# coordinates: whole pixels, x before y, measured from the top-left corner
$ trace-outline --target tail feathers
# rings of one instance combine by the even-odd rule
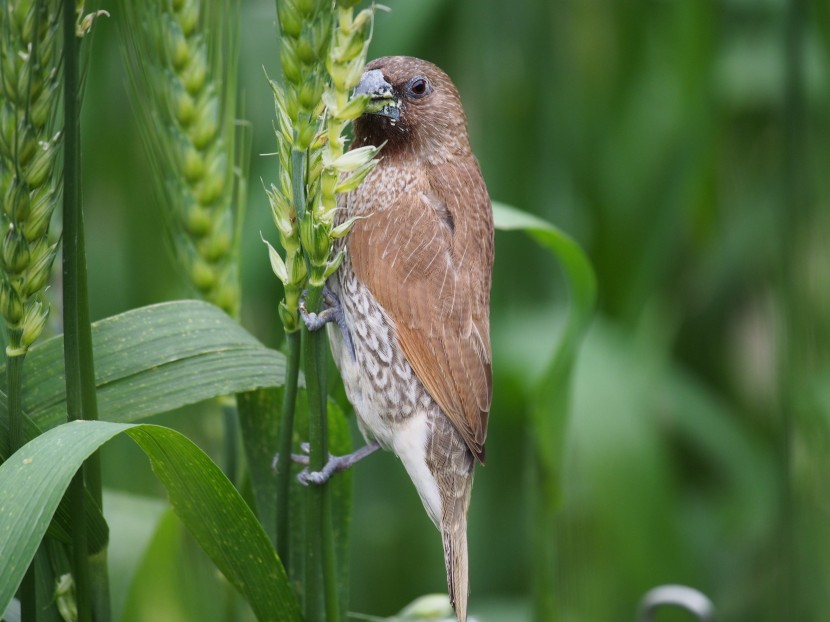
[[[442,499],[442,513],[440,527],[442,539],[450,600],[455,610],[459,622],[466,622],[469,587],[467,533],[467,518],[473,480],[472,473],[473,462],[472,455],[467,452],[468,464],[451,478],[454,485],[445,489],[453,492]]]
[[[466,622],[469,585],[468,572],[467,524],[468,510],[473,482],[475,459],[463,439],[446,416],[441,415],[431,420],[433,427],[429,436],[426,451],[426,465],[433,479],[439,497],[440,512],[430,513],[441,531],[450,600],[455,610],[459,622]],[[426,497],[422,494],[426,506]]]
[[[450,601],[455,610],[459,622],[466,622],[467,616],[467,604],[469,587],[468,570],[467,529],[466,511],[452,524],[443,523],[441,529]]]

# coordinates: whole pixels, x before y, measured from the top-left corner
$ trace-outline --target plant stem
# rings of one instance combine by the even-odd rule
[[[238,412],[235,397],[231,396],[228,396],[218,399],[221,406],[224,432],[223,436],[224,442],[223,454],[224,454],[223,468],[225,473],[229,480],[239,487],[238,475],[239,467],[239,458],[237,449],[238,445]]]
[[[79,88],[78,45],[75,28],[76,4],[74,0],[65,0],[63,6],[64,82],[64,127],[63,272],[63,297],[65,340],[64,345],[67,413],[70,420],[97,419],[97,406],[90,323],[81,197]],[[70,504],[73,521],[73,564],[79,622],[106,622],[110,620],[108,579],[106,568],[106,551],[101,552],[91,561],[88,552],[85,513],[85,486],[100,508],[102,497],[100,458],[96,452],[77,472],[70,487]]]
[[[82,408],[82,417],[87,420],[98,420],[97,393],[95,377],[90,313],[89,309],[87,271],[82,206],[80,200],[77,205],[78,214],[77,274],[78,289],[77,304],[78,348],[78,361],[80,378],[80,392]],[[85,482],[99,509],[103,509],[102,494],[102,481],[100,453],[95,451],[86,461]],[[80,170],[78,180],[80,181]],[[78,189],[80,195],[80,184]]]
[[[280,428],[280,441],[278,465],[277,489],[276,536],[277,553],[288,573],[290,558],[290,544],[289,497],[291,482],[291,456],[294,420],[299,372],[301,347],[301,334],[298,330],[286,334],[287,356],[287,362]]]
[[[323,468],[328,453],[327,449],[325,385],[325,376],[319,363],[319,342],[325,339],[325,334],[321,331],[309,331],[303,326],[302,332],[303,356],[308,400],[309,420],[309,430],[308,435],[310,447],[309,471],[318,471]],[[326,484],[319,486],[308,486],[308,492],[306,540],[306,622],[316,622],[321,619],[325,598],[324,587],[327,582],[323,575],[326,569],[324,565],[324,498],[327,488]],[[310,311],[318,311],[321,301],[322,288],[309,286],[306,296],[306,303]]]
[[[319,619],[325,609],[325,622],[339,622],[339,604],[329,483],[316,486],[309,486],[307,510],[306,575],[306,622],[312,622]],[[303,356],[308,403],[309,432],[308,436],[310,448],[309,471],[321,471],[329,457],[328,446],[327,395],[327,334],[324,330],[309,331],[303,324],[302,331]],[[292,181],[295,204],[298,218],[312,218],[311,206],[307,205],[304,193],[306,181],[305,152],[302,159],[298,158],[298,150],[292,153]],[[323,286],[313,284],[309,280],[305,297],[307,310],[318,313],[321,307]]]
[[[24,355],[7,356],[8,413],[9,417],[9,443],[8,452],[9,456],[25,444],[23,415],[22,408],[22,371]]]
[[[25,355],[6,356],[8,400],[9,430],[9,444],[7,456],[9,456],[25,444],[22,405],[22,369]],[[27,570],[19,591],[21,607],[21,617],[24,622],[34,622],[36,618],[36,585],[35,566],[33,562]],[[10,334],[9,343],[13,343],[17,340]],[[11,333],[15,329],[9,329]]]
[[[323,580],[325,593],[326,611],[326,622],[337,622],[340,617],[337,583],[337,561],[335,553],[335,547],[330,486],[326,483],[321,487],[321,514],[323,541]],[[324,461],[328,458],[327,393],[326,371],[327,365],[327,339],[325,331],[317,331],[315,342],[315,356],[317,360],[321,391],[320,395],[322,410],[320,415],[322,424],[322,442]]]

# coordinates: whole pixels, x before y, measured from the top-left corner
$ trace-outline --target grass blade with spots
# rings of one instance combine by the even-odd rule
[[[114,421],[132,421],[218,396],[281,384],[284,377],[284,355],[265,347],[217,307],[200,301],[186,300],[147,306],[93,323],[93,338],[100,419]],[[62,422],[65,413],[63,339],[58,336],[32,348],[27,358],[27,372],[24,382],[23,410],[39,429],[48,429]],[[0,430],[4,424],[5,401],[0,402]],[[0,390],[4,390],[3,381],[0,377]]]

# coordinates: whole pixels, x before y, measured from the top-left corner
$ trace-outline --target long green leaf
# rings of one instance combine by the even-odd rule
[[[0,466],[0,571],[0,611],[5,610],[19,584],[73,475],[89,455],[114,436],[126,432],[148,455],[154,472],[167,489],[174,510],[201,546],[227,578],[246,598],[260,621],[294,621],[300,619],[299,608],[281,564],[266,534],[243,499],[218,467],[196,446],[180,433],[160,426],[123,424],[108,422],[76,421],[59,426],[39,436],[19,450]]]
[[[562,435],[567,415],[570,377],[579,344],[590,322],[596,299],[596,280],[591,264],[581,247],[572,239],[553,225],[535,216],[500,203],[493,203],[493,213],[496,228],[503,230],[523,230],[553,254],[562,265],[571,294],[571,304],[563,336],[556,348],[553,359],[542,376],[534,403],[533,422],[536,429],[533,437],[537,443],[540,457],[551,471],[556,470],[561,451]]]
[[[218,308],[199,301],[179,301],[139,308],[93,324],[99,411],[101,418],[113,421],[131,421],[224,394],[279,384],[284,376],[284,358],[281,353],[267,349]],[[26,438],[30,439],[65,420],[63,337],[58,336],[32,348],[27,358],[27,372],[24,376],[24,410],[27,414]],[[86,503],[90,550],[96,553],[108,543],[106,524],[95,504]],[[66,503],[61,503],[49,533],[65,543],[69,538],[69,515]],[[0,369],[0,438],[8,433],[5,375]]]
[[[217,307],[200,301],[186,300],[153,305],[129,311],[92,324],[100,419],[123,422],[132,421],[214,397],[282,384],[284,376],[284,355],[266,348]],[[59,336],[31,349],[27,359],[27,372],[24,378],[24,410],[40,429],[48,429],[62,422],[65,417],[63,338]],[[5,423],[5,399],[0,404],[0,430]],[[4,380],[0,379],[0,390],[5,391]]]
[[[538,483],[538,494],[534,496],[534,509],[535,523],[533,548],[537,551],[534,575],[535,620],[554,620],[556,616],[553,593],[556,559],[550,528],[554,523],[561,494],[561,467],[565,433],[570,403],[571,377],[578,349],[591,319],[596,299],[596,278],[589,260],[577,243],[553,225],[537,217],[502,204],[492,204],[496,227],[505,230],[523,230],[553,254],[562,265],[571,296],[569,311],[561,341],[555,347],[553,359],[544,372],[531,399],[531,437],[536,446],[534,453]]]

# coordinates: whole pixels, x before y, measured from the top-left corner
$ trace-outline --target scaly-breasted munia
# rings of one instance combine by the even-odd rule
[[[365,455],[378,445],[400,457],[429,514],[442,536],[450,599],[461,622],[466,620],[468,585],[467,517],[476,459],[484,463],[484,446],[492,394],[489,304],[494,247],[491,202],[476,159],[471,151],[460,95],[448,76],[434,64],[411,57],[384,57],[368,64],[356,92],[371,97],[367,112],[354,122],[355,146],[383,145],[380,162],[358,188],[340,199],[338,222],[360,217],[344,241],[346,258],[328,283],[340,328],[330,327],[331,346],[361,430],[370,444],[357,455]],[[348,460],[329,464],[327,475],[353,462]],[[323,323],[305,314],[311,328]]]

